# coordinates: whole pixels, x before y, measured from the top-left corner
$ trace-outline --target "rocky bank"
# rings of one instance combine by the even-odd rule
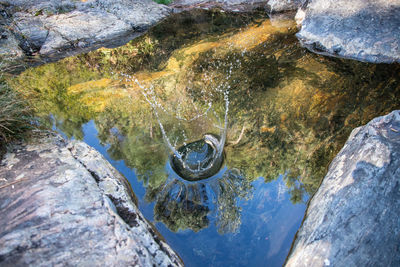
[[[257,9],[267,11],[271,13],[290,11],[297,10],[306,0],[175,0],[170,6],[176,10],[174,11],[189,10],[195,8],[201,8],[205,9],[214,8],[222,8],[220,9],[236,12],[246,12],[253,11]]]
[[[0,166],[0,266],[167,266],[183,266],[181,260],[160,237],[140,213],[135,203],[135,198],[126,180],[96,151],[81,141],[66,141],[58,136],[47,134],[29,144],[15,146],[14,150],[6,154]]]
[[[355,129],[342,149],[331,164],[329,170],[320,187],[309,204],[303,224],[298,232],[290,254],[287,260],[286,266],[396,266],[400,266],[399,240],[400,234],[400,217],[398,213],[400,209],[400,111],[394,111],[388,115],[376,118],[366,125]]]
[[[299,10],[296,16],[301,29],[297,35],[298,38],[303,45],[313,52],[325,55],[341,57],[354,59],[362,61],[378,63],[387,63],[400,62],[400,0],[309,0],[307,5],[303,8]]]
[[[33,0],[0,0],[0,58],[7,66],[16,61],[29,61],[32,65],[57,60],[68,56],[90,51],[102,47],[114,47],[122,45],[143,33],[150,27],[172,13],[195,8],[220,8],[226,10],[240,12],[248,12],[257,9],[266,10],[272,12],[280,12],[297,9],[304,0],[176,0],[169,6],[158,4],[151,0]],[[13,71],[12,67],[7,71]]]
[[[69,0],[0,0],[0,57],[13,61],[27,57],[36,56],[45,61],[54,60],[74,54],[96,49],[102,46],[111,47],[121,45],[145,32],[151,26],[170,14],[170,8],[164,5],[160,5],[150,0],[87,0],[83,1]]]
[[[36,63],[51,61],[75,54],[89,51],[103,46],[112,47],[121,45],[142,34],[150,27],[172,13],[195,8],[219,8],[236,12],[246,12],[258,9],[267,11],[272,14],[297,10],[297,19],[300,30],[297,36],[301,43],[310,50],[316,53],[378,63],[400,62],[400,0],[356,0],[352,1],[338,0],[176,0],[169,6],[161,5],[149,0],[36,0],[0,0],[0,59],[11,61],[27,59]]]

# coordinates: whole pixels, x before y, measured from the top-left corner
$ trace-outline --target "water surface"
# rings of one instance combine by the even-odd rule
[[[10,84],[31,99],[42,122],[67,137],[82,140],[100,151],[129,181],[139,200],[139,207],[147,219],[153,223],[188,266],[282,266],[294,236],[301,223],[309,197],[315,192],[331,161],[343,145],[351,130],[378,116],[400,108],[400,65],[370,64],[315,55],[300,47],[294,35],[297,30],[292,20],[269,20],[262,14],[233,14],[214,11],[193,11],[171,17],[152,29],[145,35],[119,48],[98,50],[28,70],[17,77],[9,79]],[[168,158],[171,153],[160,129],[160,121],[172,145],[176,147],[201,139],[207,133],[220,134],[226,110],[224,94],[229,94],[227,142],[223,167],[211,178],[193,182],[182,179],[171,168]]]

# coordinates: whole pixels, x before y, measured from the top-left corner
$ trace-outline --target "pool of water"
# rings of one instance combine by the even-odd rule
[[[400,108],[400,64],[372,64],[324,57],[310,53],[299,45],[295,36],[297,30],[292,20],[270,20],[263,14],[233,14],[226,12],[196,10],[174,15],[153,28],[145,35],[119,48],[98,50],[27,70],[17,76],[8,77],[8,83],[32,101],[41,124],[58,132],[67,138],[82,140],[99,151],[118,170],[128,179],[138,199],[140,209],[146,218],[151,221],[188,266],[281,266],[284,262],[296,232],[302,221],[308,200],[315,191],[326,172],[330,162],[343,145],[351,130],[378,116]],[[173,150],[203,138],[207,133],[222,137],[227,129],[222,165],[207,179],[185,180],[175,172],[170,160]]]

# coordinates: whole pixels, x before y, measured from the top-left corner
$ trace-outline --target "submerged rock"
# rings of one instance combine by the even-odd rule
[[[351,1],[343,0],[310,0],[308,4],[304,9],[300,9],[297,14],[298,22],[302,26],[297,36],[301,43],[310,50],[320,54],[354,59],[362,61],[378,63],[382,62],[387,63],[400,62],[400,0],[355,0]]]
[[[134,197],[126,180],[96,151],[84,143],[78,141],[66,142],[59,137],[52,136],[41,139],[33,144],[17,146],[13,152],[7,153],[0,167],[0,247],[0,266],[47,266],[51,265],[94,266],[183,266],[181,260],[160,237],[145,219],[136,206]]]
[[[330,165],[329,171],[309,205],[304,222],[298,233],[285,266],[400,266],[399,240],[400,232],[400,217],[398,213],[400,206],[400,111],[394,111],[388,115],[376,118],[365,126],[354,130],[343,148]]]

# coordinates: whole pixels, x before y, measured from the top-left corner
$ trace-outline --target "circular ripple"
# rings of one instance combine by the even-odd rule
[[[217,145],[210,142],[207,142],[203,139],[200,140],[196,141],[180,147],[177,151],[181,156],[183,158],[179,159],[176,155],[170,155],[170,160],[171,166],[176,173],[181,177],[186,180],[191,181],[196,181],[208,178],[216,174],[221,168],[223,164],[224,158],[223,153],[218,153],[216,150]]]

